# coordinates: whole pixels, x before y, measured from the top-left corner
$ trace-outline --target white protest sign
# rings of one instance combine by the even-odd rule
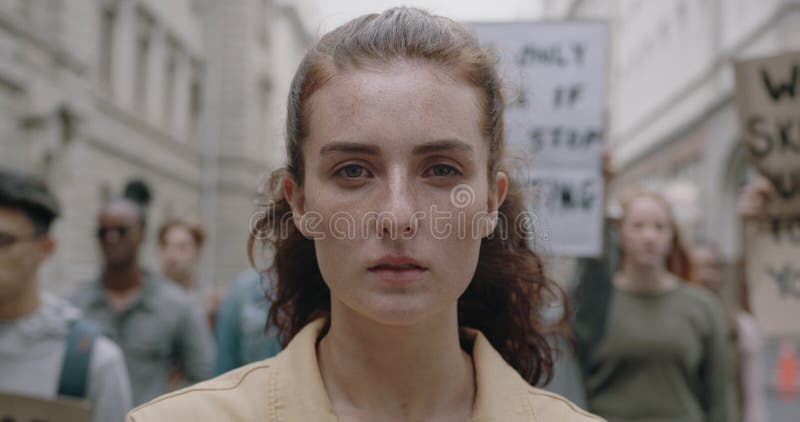
[[[769,336],[800,335],[800,233],[800,53],[785,53],[777,56],[739,62],[735,64],[736,84],[736,101],[740,119],[743,143],[757,169],[772,182],[778,196],[771,202],[768,217],[755,223],[748,233],[746,249],[747,273],[752,309],[761,329]]]
[[[608,63],[608,26],[601,22],[513,22],[509,23],[477,23],[471,25],[483,45],[490,47],[500,58],[500,70],[506,91],[505,136],[507,150],[512,157],[522,158],[523,164],[512,169],[512,177],[533,200],[529,209],[535,216],[534,230],[537,234],[535,245],[540,251],[555,255],[578,256],[597,256],[602,250],[603,190],[601,159],[605,134]]]

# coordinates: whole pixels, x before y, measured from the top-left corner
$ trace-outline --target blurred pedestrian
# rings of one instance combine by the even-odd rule
[[[134,403],[139,404],[164,393],[167,387],[169,374],[174,364],[190,383],[203,380],[211,374],[214,350],[213,340],[202,309],[181,288],[152,271],[140,267],[139,255],[146,227],[145,215],[140,205],[127,199],[114,199],[104,205],[99,213],[96,233],[102,253],[103,267],[96,278],[82,286],[73,297],[74,302],[83,310],[87,317],[97,322],[120,346],[124,352],[132,383]]]
[[[217,354],[215,368],[215,374],[221,374],[244,365],[274,356],[281,350],[279,340],[275,331],[274,327],[267,327],[267,317],[270,307],[266,292],[270,287],[269,278],[264,274],[266,282],[262,282],[262,275],[253,269],[249,269],[239,274],[233,282],[218,311],[215,330],[217,345]]]
[[[202,224],[199,220],[190,218],[173,218],[164,223],[159,229],[158,233],[159,253],[161,264],[162,274],[179,285],[202,306],[204,307],[209,324],[213,328],[216,312],[220,299],[209,282],[198,280],[199,266],[206,235]]]
[[[171,281],[176,282],[204,311],[205,316],[211,330],[214,331],[215,315],[219,302],[219,297],[208,283],[198,280],[199,265],[205,238],[205,231],[200,221],[192,218],[172,218],[163,223],[158,231],[159,256],[161,263],[162,274]],[[169,382],[169,390],[173,390],[187,385],[187,379],[181,372],[179,368],[175,367],[170,375]]]
[[[764,393],[764,384],[762,346],[762,340],[757,328],[755,321],[751,314],[743,310],[725,306],[725,310],[729,331],[729,348],[732,364],[732,371],[734,383],[738,394],[741,422],[766,422],[766,409]],[[718,248],[712,243],[708,241],[696,241],[692,248],[692,252],[694,281],[712,292],[722,301],[724,286],[723,266]]]
[[[737,419],[726,338],[727,329],[722,309],[716,298],[704,289],[688,283],[691,273],[689,257],[681,243],[672,212],[666,200],[655,192],[637,191],[626,198],[622,205],[622,215],[618,227],[619,269],[609,260],[616,259],[613,253],[584,267],[576,294],[576,334],[590,410],[611,422],[644,421],[688,421],[729,422]]]
[[[163,397],[131,412],[129,420],[139,422],[167,420],[277,420],[295,421],[373,420],[600,421],[563,398],[532,386],[549,378],[554,360],[542,311],[557,286],[544,276],[541,259],[529,248],[527,226],[499,235],[497,212],[511,221],[524,216],[523,199],[503,169],[503,99],[495,58],[459,23],[412,8],[393,8],[382,13],[359,17],[324,35],[304,58],[290,88],[287,146],[289,163],[271,178],[269,208],[257,227],[275,253],[275,297],[269,313],[287,347],[276,357],[242,367],[206,383]],[[473,217],[486,215],[479,223],[444,233],[433,219],[418,216],[438,207],[474,223]],[[392,217],[353,226],[357,233],[343,236],[331,225],[308,222],[368,215],[384,211]],[[455,194],[465,193],[469,201],[455,200]]]
[[[55,249],[55,241],[50,232],[51,223],[59,216],[59,205],[45,184],[36,177],[0,169],[0,392],[13,393],[44,398],[68,397],[88,400],[91,405],[92,421],[100,422],[121,420],[132,407],[130,382],[121,350],[110,340],[100,335],[98,330],[80,317],[80,311],[63,300],[40,289],[38,269]]]
[[[151,202],[152,198],[151,190],[148,184],[143,179],[134,178],[126,182],[123,192],[123,197],[132,201],[139,205],[142,209],[147,210]]]

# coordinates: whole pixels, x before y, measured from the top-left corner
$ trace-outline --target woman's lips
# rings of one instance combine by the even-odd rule
[[[413,265],[379,265],[368,269],[369,272],[375,274],[384,282],[392,284],[405,284],[419,281],[427,270],[425,268]]]
[[[428,269],[424,263],[411,256],[403,255],[387,254],[377,260],[371,262],[368,271],[378,276],[384,283],[393,284],[406,284],[415,282],[421,280],[425,273]]]

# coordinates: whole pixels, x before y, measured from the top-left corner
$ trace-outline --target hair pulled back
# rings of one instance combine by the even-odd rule
[[[259,241],[274,254],[271,270],[273,278],[269,324],[276,327],[284,343],[288,343],[301,328],[318,317],[330,318],[330,293],[318,267],[313,240],[304,237],[293,224],[285,224],[292,212],[282,193],[282,178],[291,177],[302,187],[304,175],[303,144],[308,136],[309,100],[315,92],[339,74],[376,67],[386,69],[398,61],[416,61],[442,66],[454,76],[474,86],[480,93],[483,118],[480,126],[489,148],[488,179],[493,182],[500,165],[503,148],[503,118],[504,102],[494,55],[480,46],[476,38],[457,22],[413,8],[394,8],[381,13],[359,17],[324,35],[304,57],[293,79],[288,98],[286,128],[287,164],[272,174],[266,190],[263,206],[249,243],[250,258],[254,259],[254,245]],[[492,236],[482,239],[477,269],[469,286],[458,302],[458,324],[480,330],[505,360],[531,384],[546,382],[551,378],[555,352],[547,340],[548,333],[563,327],[564,319],[557,323],[545,320],[541,311],[556,297],[566,303],[559,287],[544,276],[542,261],[529,247],[533,234],[530,224],[516,224],[524,214],[523,197],[511,181],[508,193],[499,210],[500,222]]]

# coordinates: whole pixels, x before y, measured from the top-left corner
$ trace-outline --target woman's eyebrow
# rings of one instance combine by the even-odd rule
[[[325,145],[320,149],[320,155],[325,155],[338,152],[343,153],[356,153],[368,155],[379,155],[379,149],[377,146],[364,144],[355,142],[335,141],[337,142],[332,142]]]
[[[414,147],[412,151],[412,155],[423,155],[435,152],[457,151],[462,152],[471,152],[475,149],[468,143],[455,139],[444,139],[430,142]],[[320,150],[320,155],[325,155],[333,153],[355,153],[369,155],[379,155],[380,151],[379,147],[372,145],[364,144],[356,142],[340,141],[335,141],[324,145]]]
[[[440,140],[434,141],[421,145],[415,147],[412,151],[413,155],[423,155],[435,152],[457,151],[464,152],[472,152],[473,148],[471,144],[455,139],[448,139],[446,140]]]

